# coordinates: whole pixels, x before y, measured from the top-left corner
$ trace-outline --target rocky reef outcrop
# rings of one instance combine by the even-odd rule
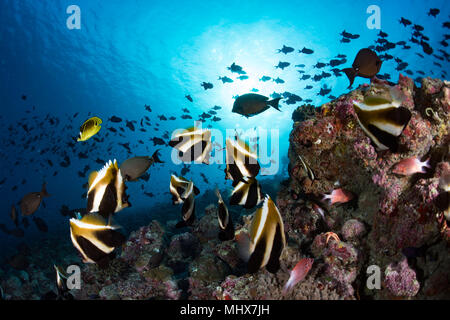
[[[450,83],[435,79],[424,78],[420,89],[416,87],[411,79],[401,76],[396,87],[404,94],[403,106],[411,110],[412,116],[399,139],[399,152],[377,151],[358,123],[352,100],[362,101],[373,86],[365,85],[318,108],[313,118],[308,107],[304,118],[297,115],[303,111],[300,106],[295,117],[306,120],[295,122],[290,137],[290,181],[279,193],[277,201],[290,239],[322,262],[316,263],[316,268],[323,268],[320,278],[346,298],[408,298],[412,297],[427,298],[449,297],[450,287],[438,283],[449,283],[450,272],[446,270],[450,261],[448,229],[442,210],[435,202],[440,192],[438,187],[440,176],[449,169]],[[403,177],[394,173],[392,168],[402,160],[414,156],[429,160],[431,168],[425,172]],[[331,205],[321,202],[325,213],[323,218],[314,207],[313,199],[320,199],[322,195],[338,188],[345,189],[354,195],[353,201],[340,205]],[[367,266],[377,265],[383,272],[381,289],[371,290],[366,288]],[[304,168],[300,155],[315,174],[315,179],[311,180]],[[342,240],[325,241],[327,232],[335,232]],[[378,82],[378,86],[387,87],[388,83]]]

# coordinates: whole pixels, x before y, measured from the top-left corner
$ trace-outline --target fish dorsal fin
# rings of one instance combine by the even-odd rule
[[[106,181],[110,182],[114,178],[113,176],[113,172],[117,172],[118,171],[118,167],[117,162],[115,159],[113,163],[110,159],[110,161],[106,163],[104,167],[99,171],[98,170],[97,174],[93,180],[92,183],[89,183],[89,191],[92,190],[99,181],[104,179]],[[89,182],[91,182],[91,175],[89,178]]]
[[[83,223],[95,226],[106,226],[108,225],[106,220],[102,216],[97,213],[92,213],[85,215],[81,220]]]

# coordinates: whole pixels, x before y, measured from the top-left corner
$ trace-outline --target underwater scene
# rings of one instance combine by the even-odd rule
[[[2,0],[0,4],[0,157],[1,214],[0,219],[0,300],[441,300],[450,298],[450,55],[450,2],[445,0],[277,1],[174,1]]]

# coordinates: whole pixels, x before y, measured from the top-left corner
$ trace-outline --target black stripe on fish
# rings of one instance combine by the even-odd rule
[[[88,240],[81,236],[77,236],[75,237],[76,241],[82,250],[84,254],[101,267],[106,267],[106,266],[109,262],[109,254],[106,253],[101,250],[94,245]]]
[[[279,270],[280,266],[280,264],[279,259],[281,254],[284,247],[283,244],[281,231],[280,226],[281,225],[277,224],[274,237],[271,251],[269,260],[266,266],[267,271],[272,272],[270,273],[275,273]]]
[[[354,102],[354,108],[357,115],[359,124],[379,150],[385,150],[389,149],[393,152],[396,152],[398,148],[398,143],[397,139],[401,134],[404,129],[409,122],[411,117],[411,112],[406,108],[401,106],[397,107],[390,104],[383,104],[376,106],[368,106],[364,103]]]
[[[220,194],[220,190],[216,190],[216,193],[218,197],[218,217],[220,230],[218,236],[220,241],[225,241],[234,239],[234,226],[230,215],[228,209],[225,204]]]
[[[193,128],[176,135],[169,143],[169,147],[170,146],[178,150],[178,158],[184,162],[189,162],[193,161],[202,162],[209,165],[209,159],[212,148],[211,139],[211,135],[210,131]]]
[[[249,177],[256,177],[260,170],[260,166],[257,160],[256,155],[252,153],[249,146],[243,142],[236,136],[234,141],[230,139],[227,139],[226,144],[226,178],[233,179],[233,186],[235,186],[244,176]]]
[[[256,272],[260,269],[265,266],[268,271],[274,273],[279,269],[279,258],[286,244],[286,240],[284,232],[284,227],[281,215],[274,203],[269,196],[265,197],[263,206],[255,212],[250,229],[250,246],[249,248],[250,258],[248,262],[248,271],[252,273]]]
[[[247,267],[249,273],[256,273],[261,267],[263,263],[264,258],[266,254],[267,246],[267,240],[264,235],[259,239],[259,240],[255,247],[255,248],[249,259]]]
[[[240,205],[247,209],[251,209],[260,203],[263,199],[261,189],[258,181],[254,178],[248,178],[247,182],[240,181],[233,191],[232,195],[230,199],[230,205]]]

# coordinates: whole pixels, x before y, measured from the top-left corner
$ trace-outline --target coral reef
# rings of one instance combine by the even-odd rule
[[[409,265],[404,252],[429,251],[434,247],[437,260],[448,256],[448,228],[435,201],[439,193],[438,186],[440,176],[449,159],[450,83],[428,78],[423,79],[421,88],[415,87],[411,79],[401,76],[396,86],[404,95],[402,105],[411,111],[412,117],[399,139],[399,152],[377,151],[369,138],[360,127],[352,105],[353,100],[361,101],[374,87],[365,85],[324,105],[316,113],[316,117],[295,123],[290,138],[290,177],[288,185],[280,191],[277,202],[284,219],[289,238],[301,248],[307,249],[306,244],[312,243],[311,251],[314,257],[324,259],[325,267],[321,276],[327,279],[329,285],[345,297],[365,298],[412,297],[428,298],[430,294],[449,297],[449,286],[438,286],[437,276],[447,284],[450,273],[439,267],[439,276],[430,271],[433,265],[426,263]],[[414,156],[423,159],[430,159],[431,168],[425,173],[418,173],[411,176],[400,176],[393,173],[392,169],[399,161]],[[331,206],[319,200],[324,194],[341,187],[357,196],[354,200],[344,204]],[[385,272],[382,290],[368,290],[365,286],[365,270],[370,265],[377,265]],[[331,240],[327,243],[324,239],[325,231],[340,234],[346,242]],[[299,156],[307,162],[317,178],[312,181],[305,171]],[[314,201],[323,207],[325,214],[323,219],[314,208]],[[415,268],[420,269],[421,277],[416,277]],[[378,87],[388,86],[378,79]],[[412,259],[419,259],[417,253],[412,253]]]
[[[404,94],[402,105],[413,113],[399,140],[399,152],[377,151],[369,138],[361,128],[353,107],[353,100],[361,101],[370,91],[386,88],[387,82],[375,79],[376,86],[365,85],[318,108],[307,105],[298,108],[293,114],[294,124],[290,137],[289,162],[289,179],[281,184],[276,201],[284,222],[288,241],[280,260],[280,270],[273,275],[264,269],[254,274],[247,274],[245,264],[240,258],[236,241],[218,241],[217,205],[213,204],[208,206],[191,227],[180,229],[174,228],[176,221],[167,221],[166,225],[155,220],[129,235],[128,239],[107,268],[101,269],[92,264],[82,266],[82,289],[71,291],[76,299],[311,299],[441,299],[450,297],[450,232],[443,211],[435,202],[440,193],[439,178],[450,168],[449,159],[450,83],[436,79],[424,78],[419,89],[410,78],[401,76],[396,87]],[[29,255],[30,248],[22,246],[8,262],[9,267],[0,271],[0,285],[4,290],[6,299],[40,299],[50,290],[55,290],[54,272],[49,264],[49,248],[55,245],[49,240],[41,254]],[[425,172],[403,177],[392,172],[392,168],[400,161],[415,156],[423,160],[430,158],[430,168]],[[292,269],[301,258],[314,258],[314,263],[305,278],[284,295],[283,289]],[[74,249],[68,249],[71,243],[53,248],[55,262],[58,256],[66,256],[61,265],[81,264]],[[340,187],[352,194],[348,202],[331,205],[323,200],[323,196]],[[381,289],[368,289],[366,285],[368,266],[377,265],[381,271]],[[251,216],[230,209],[237,235],[249,227]],[[305,169],[306,163],[313,173],[313,178]]]

